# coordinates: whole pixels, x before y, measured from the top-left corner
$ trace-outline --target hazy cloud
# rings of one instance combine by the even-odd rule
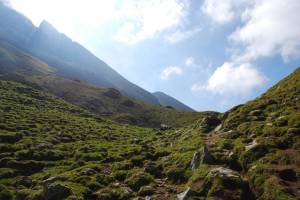
[[[165,38],[168,42],[172,44],[176,43],[181,42],[190,38],[194,36],[201,31],[201,28],[196,28],[194,29],[185,31],[179,30],[175,31],[174,33],[168,34]]]
[[[182,75],[183,71],[180,67],[174,66],[169,66],[165,68],[161,73],[160,77],[162,80],[166,80],[172,75]]]
[[[187,66],[191,66],[195,64],[195,58],[193,57],[188,57],[185,61],[185,65]]]

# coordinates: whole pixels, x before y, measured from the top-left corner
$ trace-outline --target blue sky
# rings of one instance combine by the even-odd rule
[[[210,110],[225,111],[235,105],[245,102],[258,96],[268,88],[300,66],[300,28],[299,24],[300,14],[300,0],[294,0],[201,0],[77,0],[11,0],[11,6],[28,16],[37,27],[44,18],[55,26],[59,31],[64,33],[87,48],[130,81],[152,92],[157,91],[163,91],[199,111]]]

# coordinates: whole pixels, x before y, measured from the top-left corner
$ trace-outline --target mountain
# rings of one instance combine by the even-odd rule
[[[193,112],[195,111],[191,108],[182,103],[176,99],[162,92],[156,92],[152,93],[158,100],[161,105],[164,106],[170,106],[178,110],[183,111]]]
[[[113,88],[101,88],[84,81],[77,79],[71,79],[60,75],[56,73],[57,69],[53,67],[33,56],[6,42],[0,41],[0,79],[19,82],[52,94],[65,100],[70,103],[74,104],[106,118],[122,123],[132,124],[141,126],[154,127],[158,127],[162,124],[175,127],[185,125],[197,120],[204,113],[188,112],[181,112],[174,109],[167,108],[160,106],[147,104],[143,102],[124,96],[117,90]]]
[[[60,33],[46,21],[43,21],[39,27],[37,28],[24,16],[16,11],[0,3],[0,39],[10,42],[17,47],[27,51],[55,68],[57,74],[70,78],[76,78],[96,85],[102,87],[111,87],[119,90],[123,94],[144,102],[156,105],[160,104],[153,95],[147,91],[130,82],[123,77],[101,60],[95,56],[79,44],[73,41],[63,34]]]

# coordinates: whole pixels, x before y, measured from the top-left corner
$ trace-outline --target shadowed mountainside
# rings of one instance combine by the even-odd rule
[[[181,112],[174,109],[154,105],[150,105],[127,97],[121,94],[118,90],[111,88],[100,88],[78,79],[69,79],[63,76],[59,76],[55,73],[57,69],[54,68],[34,57],[5,42],[0,42],[0,79],[7,80],[12,80],[23,83],[53,94],[69,102],[79,106],[99,115],[104,116],[118,122],[151,127],[160,127],[161,124],[165,124],[169,126],[184,126],[197,120],[203,113],[189,112]]]
[[[184,111],[194,112],[195,111],[191,108],[185,105],[176,99],[162,92],[156,92],[152,93],[158,100],[161,105],[166,106],[170,106],[179,110]]]

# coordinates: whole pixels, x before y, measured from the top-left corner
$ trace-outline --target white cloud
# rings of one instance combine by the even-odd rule
[[[241,25],[229,36],[229,40],[234,43],[234,48],[231,49],[233,53],[232,59],[235,62],[249,62],[262,57],[270,57],[276,55],[280,55],[285,61],[289,61],[291,59],[300,57],[300,28],[299,24],[300,14],[300,0],[271,0],[225,0],[221,1],[215,0],[205,0],[202,7],[202,11],[214,21],[220,24],[225,24],[237,18],[241,18]]]
[[[202,11],[208,16],[212,18],[212,20],[218,23],[223,24],[229,22],[234,18],[234,14],[232,0],[205,0],[202,7]]]
[[[115,37],[117,41],[129,44],[134,44],[144,40],[154,38],[158,34],[163,32],[171,28],[179,27],[183,23],[185,18],[188,13],[189,3],[190,0],[186,0],[182,1],[178,0],[130,0],[123,3],[121,10],[123,21],[123,23],[121,23],[121,27]]]
[[[160,33],[173,28],[177,28],[183,24],[189,8],[190,0],[110,0],[106,1],[92,0],[87,1],[81,0],[21,0],[11,0],[14,8],[28,16],[37,26],[44,18],[55,26],[58,30],[68,35],[76,40],[83,40],[91,35],[95,32],[101,30],[109,32],[113,39],[119,42],[130,44],[134,44],[144,40],[156,37]]]
[[[254,89],[264,84],[266,79],[255,67],[248,63],[242,64],[237,66],[232,63],[224,63],[223,65],[217,68],[209,79],[206,85],[203,86],[198,84],[193,85],[191,89],[194,91],[205,90],[209,91],[216,94],[225,95],[245,96],[249,94]]]
[[[188,39],[192,37],[201,31],[201,28],[195,28],[195,29],[184,31],[178,30],[171,34],[167,35],[165,39],[170,43],[172,44],[176,43],[181,42]]]
[[[100,27],[106,23],[112,22],[119,17],[119,13],[116,7],[118,0],[101,1],[97,0],[88,0],[90,1],[82,0],[25,0],[11,0],[13,7],[31,19],[33,23],[37,26],[41,23],[42,20],[46,20],[56,27],[59,31],[64,33],[73,39],[77,41],[81,42],[88,39]]]
[[[191,66],[195,64],[195,60],[194,57],[188,57],[185,61],[185,65],[187,66]]]
[[[191,89],[194,93],[195,92],[201,91],[206,89],[205,85],[204,85],[200,83],[196,83],[192,85]]]
[[[231,55],[229,62],[225,62],[222,66],[218,67],[208,80],[207,84],[196,84],[191,87],[192,91],[206,90],[221,95],[234,95],[241,96],[249,94],[253,89],[262,85],[267,80],[251,63],[258,59],[265,57],[271,57],[279,55],[286,61],[300,57],[300,28],[299,24],[300,14],[300,0],[271,0],[254,0],[248,1],[226,0],[221,2],[216,0],[205,0],[202,8],[203,12],[209,16],[216,22],[220,24],[224,24],[230,22],[238,17],[241,19],[240,26],[228,37],[233,46],[229,47]]]
[[[234,42],[237,46],[235,50],[239,52],[232,57],[235,59],[242,62],[246,62],[257,59],[261,57],[269,57],[278,54],[282,56],[285,61],[287,61],[292,58],[296,58],[300,56],[300,28],[299,24],[300,14],[300,1],[298,0],[255,0],[254,6],[244,11],[242,16],[245,23],[230,36],[230,40]],[[242,46],[242,50],[238,50],[241,48]]]
[[[160,77],[162,80],[166,80],[172,75],[182,75],[183,72],[181,68],[176,66],[169,66],[165,68],[161,73]]]
[[[223,1],[217,0],[205,0],[202,6],[202,12],[212,19],[215,22],[219,24],[225,24],[230,22],[240,15],[241,11],[247,7],[245,6],[252,4],[254,0],[251,1],[247,0],[221,0]]]

